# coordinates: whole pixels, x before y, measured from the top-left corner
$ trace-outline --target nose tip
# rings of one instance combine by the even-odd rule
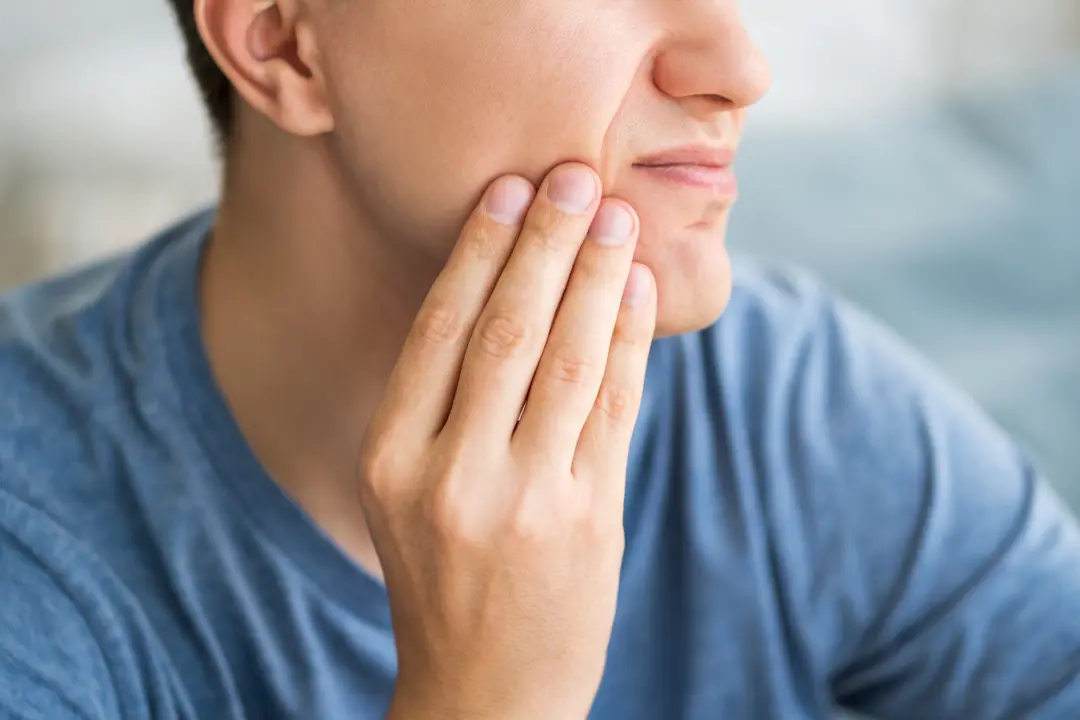
[[[724,78],[728,100],[737,107],[744,108],[758,103],[767,93],[772,83],[772,69],[761,47],[756,43],[749,30],[738,15],[729,19],[728,31],[723,39],[719,38],[714,39],[716,56],[714,61],[721,67],[718,77]]]
[[[745,99],[740,104],[745,107],[756,104],[766,96],[773,83],[773,73],[771,65],[763,52],[756,44],[752,45],[745,62],[746,66],[744,72],[745,78]]]
[[[767,94],[772,82],[772,71],[764,55],[735,11],[725,5],[725,12],[712,11],[707,18],[695,15],[696,23],[686,19],[681,31],[656,59],[654,80],[660,90],[673,97],[685,100],[690,98],[707,99],[714,108],[742,109],[757,103]]]

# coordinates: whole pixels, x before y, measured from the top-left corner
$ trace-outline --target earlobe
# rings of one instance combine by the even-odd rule
[[[327,103],[320,73],[304,64],[299,47],[300,30],[295,0],[285,0],[254,2],[250,0],[195,0],[195,17],[203,42],[221,70],[229,79],[241,99],[288,133],[301,136],[313,136],[333,130],[333,119]],[[310,34],[304,34],[305,41],[312,41]]]

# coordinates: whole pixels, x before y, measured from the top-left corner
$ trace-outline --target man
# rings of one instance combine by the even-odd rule
[[[0,306],[0,718],[161,718],[632,719],[829,717],[836,705],[888,718],[1077,718],[1080,711],[1080,532],[1014,444],[881,329],[801,275],[741,264],[733,275],[722,237],[736,189],[731,166],[746,110],[766,92],[768,73],[729,0],[457,0],[174,0],[195,72],[221,135],[225,169],[220,206],[171,228],[133,254],[13,293]]]

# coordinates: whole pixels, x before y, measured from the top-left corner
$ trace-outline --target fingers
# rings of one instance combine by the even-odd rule
[[[577,258],[568,284],[530,388],[527,405],[514,435],[514,443],[519,452],[544,454],[569,469],[583,427],[592,409],[605,372],[612,337],[631,268],[638,229],[637,216],[628,205],[619,200],[604,199]]]
[[[448,426],[467,434],[482,432],[485,437],[509,440],[515,425],[573,266],[596,209],[600,193],[600,182],[594,171],[581,164],[572,163],[558,167],[548,176],[529,211],[517,243],[477,323],[466,352]]]
[[[572,467],[575,477],[586,477],[595,482],[616,483],[612,486],[597,490],[622,495],[625,478],[625,464],[640,405],[649,352],[654,335],[656,318],[656,300],[655,283],[651,273],[645,266],[635,263],[628,279],[622,305],[611,341],[605,373],[598,393],[577,445]],[[621,467],[612,467],[612,463],[621,463]]]
[[[454,395],[463,356],[478,318],[502,271],[518,237],[525,214],[533,199],[534,189],[526,179],[508,175],[494,182],[468,221],[445,267],[431,288],[412,327],[388,384],[386,395],[371,425],[379,431],[405,434],[423,442],[438,433],[447,418]]]

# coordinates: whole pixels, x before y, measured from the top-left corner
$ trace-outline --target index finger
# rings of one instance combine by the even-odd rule
[[[534,197],[535,189],[529,181],[519,176],[506,176],[494,182],[470,217],[446,265],[430,289],[411,328],[390,378],[384,398],[372,422],[376,432],[396,434],[403,432],[418,440],[429,440],[439,432],[449,414],[464,354],[475,325],[505,265],[520,231],[524,216]]]

